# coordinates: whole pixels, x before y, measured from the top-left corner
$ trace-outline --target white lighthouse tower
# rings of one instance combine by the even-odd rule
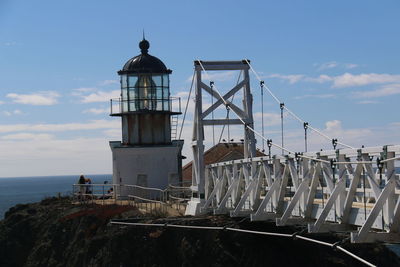
[[[121,116],[122,128],[122,141],[111,141],[110,146],[112,151],[113,165],[113,184],[128,185],[135,185],[165,189],[169,183],[175,184],[181,180],[181,163],[182,159],[181,152],[183,141],[171,139],[171,127],[177,127],[170,122],[172,117],[180,114],[180,98],[170,98],[169,75],[173,72],[166,68],[165,64],[158,58],[148,54],[149,42],[143,38],[139,44],[141,54],[128,60],[119,72],[121,86],[121,98],[111,100],[111,116]],[[173,106],[179,110],[173,112]],[[123,189],[120,197],[124,197]],[[177,105],[172,105],[175,100]]]

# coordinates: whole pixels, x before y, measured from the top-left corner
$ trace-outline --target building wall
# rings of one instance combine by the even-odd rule
[[[164,146],[138,147],[122,146],[121,143],[114,142],[110,142],[113,159],[113,183],[118,184],[139,185],[147,187],[153,187],[163,189],[167,187],[169,183],[178,183],[180,170],[178,169],[180,157],[180,149],[178,145]]]
[[[158,112],[156,113],[148,112],[150,113],[131,114],[122,116],[122,141],[124,144],[135,145],[154,145],[171,144],[171,135],[170,114],[166,113],[162,113]]]

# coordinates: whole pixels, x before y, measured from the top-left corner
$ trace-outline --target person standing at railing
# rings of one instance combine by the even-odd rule
[[[86,180],[84,176],[84,175],[81,174],[78,181],[78,184],[80,184],[79,189],[79,199],[83,198],[82,195],[85,194],[86,190],[85,191],[85,186],[84,186],[86,182]]]
[[[92,187],[91,185],[92,183],[90,178],[86,178],[85,180],[86,188],[86,194],[89,195],[93,193],[92,191]]]

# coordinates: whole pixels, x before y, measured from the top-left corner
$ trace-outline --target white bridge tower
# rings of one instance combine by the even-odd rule
[[[236,61],[204,61],[194,60],[195,74],[195,106],[192,145],[193,155],[192,198],[189,202],[186,211],[186,215],[197,215],[203,212],[201,209],[205,202],[205,179],[204,148],[204,126],[217,125],[244,125],[244,158],[256,157],[256,140],[253,132],[246,127],[247,126],[254,128],[252,109],[253,98],[251,92],[250,85],[248,60]],[[243,72],[242,78],[235,86],[223,95],[217,89],[211,80],[209,85],[203,82],[203,72],[206,79],[209,71],[236,71],[234,70]],[[209,115],[221,105],[225,105],[226,108],[231,110],[239,117],[236,119],[225,118],[223,119],[210,119]],[[211,106],[203,111],[202,103],[203,95],[203,91],[212,96],[215,100]],[[238,107],[229,100],[232,96],[240,90],[243,90],[242,107]]]

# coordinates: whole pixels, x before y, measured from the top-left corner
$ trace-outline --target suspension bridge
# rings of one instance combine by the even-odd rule
[[[194,86],[195,105],[192,144],[193,158],[192,197],[187,206],[186,215],[197,215],[206,213],[225,214],[236,217],[247,216],[253,221],[272,220],[279,226],[294,224],[305,224],[311,233],[338,231],[350,231],[352,242],[400,241],[400,220],[399,175],[396,171],[395,162],[400,160],[400,145],[391,145],[356,148],[344,143],[337,137],[330,137],[297,115],[280,100],[274,94],[253,68],[249,60],[233,61],[207,61],[195,60],[194,65],[194,74],[188,100],[189,101]],[[212,126],[212,139],[215,144],[215,132],[213,128],[218,125],[228,129],[229,141],[229,126],[238,125],[243,127],[244,159],[216,163],[205,166],[204,161],[204,126]],[[260,84],[261,94],[261,113],[264,114],[263,97],[265,91],[279,104],[281,119],[281,143],[277,144],[265,136],[264,117],[261,122],[261,133],[255,130],[253,115],[253,98],[250,86],[250,71],[254,74]],[[283,126],[284,111],[300,123],[304,130],[304,151],[291,151],[284,145]],[[209,73],[210,71],[241,71],[235,86],[222,95]],[[310,129],[332,144],[333,149],[314,152],[307,151],[307,134]],[[268,153],[264,156],[256,158],[256,137],[262,141],[262,151]],[[226,118],[216,119],[213,113],[222,106],[226,108]],[[203,111],[203,93],[212,97],[211,105]],[[282,150],[281,154],[272,155],[271,148]],[[179,137],[181,136],[188,104],[187,104]],[[230,118],[230,111],[237,118]],[[240,99],[233,100],[237,94]],[[208,85],[203,78],[209,81]]]

